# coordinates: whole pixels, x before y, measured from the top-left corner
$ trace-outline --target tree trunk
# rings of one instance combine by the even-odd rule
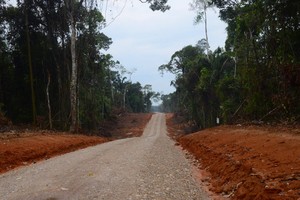
[[[123,108],[125,111],[126,105],[126,94],[127,86],[126,84],[124,89],[123,96]]]
[[[36,125],[36,111],[35,94],[33,82],[33,74],[32,65],[31,52],[30,39],[29,30],[28,15],[28,11],[29,9],[27,4],[29,3],[26,1],[25,19],[26,33],[27,46],[28,54],[28,59],[29,71],[30,83],[31,91],[32,109],[32,120],[34,125]]]
[[[109,83],[110,81],[111,96],[112,106],[114,103],[114,91],[112,81],[112,77],[111,73],[112,73],[110,69],[109,70],[109,74],[108,72],[109,76],[109,81],[110,79]]]
[[[76,45],[75,47],[76,39],[76,26],[74,18],[73,12],[70,13],[71,33],[71,48],[72,68],[71,72],[70,91],[70,95],[71,105],[70,103],[71,109],[70,114],[71,118],[71,122],[70,131],[72,132],[77,131],[77,86],[77,72],[76,53]]]
[[[204,14],[205,28],[206,43],[206,45],[207,57],[209,61],[209,46],[208,37],[207,22],[207,12],[206,14],[207,9],[207,5],[205,3],[204,8]]]
[[[51,80],[51,79],[49,71],[48,72],[48,79],[46,91],[47,99],[48,108],[48,112],[49,124],[51,130],[53,128],[52,124],[52,120],[51,111],[52,113],[51,108],[50,99],[49,92],[49,88]]]

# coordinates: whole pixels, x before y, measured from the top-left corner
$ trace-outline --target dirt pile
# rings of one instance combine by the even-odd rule
[[[194,155],[200,162],[200,168],[206,171],[209,176],[203,177],[203,181],[208,181],[210,184],[210,190],[223,196],[232,199],[300,199],[300,129],[294,129],[282,127],[233,126],[220,126],[178,138],[178,141],[182,147]],[[168,120],[169,127],[172,123]],[[170,130],[174,132],[174,128]]]
[[[210,190],[221,195],[221,196],[233,199],[300,199],[300,130],[299,126],[292,127],[279,125],[275,126],[222,126],[209,129],[185,136],[182,124],[176,124],[171,115],[167,115],[167,119],[168,129],[170,136],[177,140],[182,147],[194,155],[201,165],[199,175],[201,182],[210,182]]]
[[[4,172],[19,166],[37,162],[38,161],[43,159],[47,159],[54,156],[73,151],[79,149],[109,141],[105,138],[95,137],[90,137],[82,135],[35,135],[35,136],[20,138],[15,138],[7,140],[0,140],[0,173]]]

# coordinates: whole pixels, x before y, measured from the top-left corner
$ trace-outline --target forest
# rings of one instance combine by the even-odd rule
[[[129,71],[111,55],[104,53],[114,40],[100,31],[107,25],[99,7],[105,1],[63,0],[42,1],[30,0],[18,0],[15,5],[11,5],[8,0],[0,0],[0,115],[16,123],[29,123],[45,128],[75,131],[79,128],[90,130],[96,129],[102,119],[109,119],[116,110],[126,110],[134,112],[150,112],[153,98],[158,98],[159,94],[153,91],[150,84],[144,86],[139,83],[133,83],[130,78],[133,71]],[[260,123],[267,121],[272,122],[297,123],[300,119],[300,2],[296,0],[193,0],[190,7],[195,11],[195,22],[204,26],[206,37],[175,52],[168,63],[161,65],[158,70],[162,73],[174,73],[176,78],[171,83],[177,90],[173,93],[161,96],[162,103],[161,108],[163,112],[173,112],[183,117],[199,129],[214,126],[219,123],[253,122]],[[214,9],[219,12],[219,16],[227,25],[227,40],[224,48],[210,49],[207,26],[209,20],[206,16],[207,9]],[[147,3],[151,9],[166,12],[171,9],[167,0],[146,0],[138,3]]]
[[[209,1],[203,0],[194,0],[191,6],[196,12],[195,21],[205,25],[206,37],[196,44],[187,46],[175,52],[168,63],[161,65],[158,69],[163,73],[172,73],[177,76],[171,83],[177,90],[173,93],[162,96],[162,109],[167,112],[174,112],[183,117],[199,129],[215,126],[219,123],[282,123],[294,124],[300,122],[300,2],[296,0],[213,0]],[[225,48],[218,48],[212,51],[209,47],[209,41],[207,35],[207,24],[210,20],[206,18],[206,11],[211,8],[218,9],[220,19],[227,23],[227,37]]]
[[[20,0],[16,1],[16,5],[11,5],[11,1],[0,0],[0,116],[10,120],[14,123],[31,124],[44,128],[75,131],[80,128],[88,130],[97,129],[101,120],[110,118],[113,113],[119,110],[127,110],[133,112],[149,112],[152,104],[151,100],[159,95],[152,91],[151,85],[142,85],[138,82],[133,84],[130,77],[133,71],[129,71],[110,55],[105,53],[113,40],[100,31],[107,25],[100,11],[102,1],[50,0],[52,1]],[[164,1],[148,0],[142,3],[148,3],[151,9],[164,11],[169,8]]]

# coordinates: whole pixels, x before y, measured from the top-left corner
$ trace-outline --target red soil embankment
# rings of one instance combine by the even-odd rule
[[[92,137],[81,135],[36,135],[31,137],[17,138],[10,139],[4,140],[0,140],[0,173],[4,172],[22,165],[26,165],[30,163],[34,163],[40,160],[49,158],[58,155],[80,149],[90,146],[103,143],[108,141],[108,139],[97,137]]]
[[[198,176],[205,185],[209,184],[209,190],[218,195],[212,197],[214,198],[237,199],[259,200],[268,199],[291,199],[300,200],[300,126],[291,127],[283,125],[269,126],[246,126],[242,125],[232,126],[221,126],[204,130],[188,135],[184,135],[184,130],[187,124],[177,123],[172,114],[168,114],[167,119],[168,131],[173,139],[177,140],[180,145],[186,150],[192,154],[199,164]]]
[[[275,128],[271,128],[234,126],[221,126],[202,131],[179,138],[178,141],[182,147],[194,155],[200,162],[201,168],[206,170],[210,174],[209,177],[212,191],[232,199],[300,199],[300,136],[293,134],[286,130],[281,131]]]

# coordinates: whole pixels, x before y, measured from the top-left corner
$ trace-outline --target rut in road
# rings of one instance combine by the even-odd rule
[[[192,167],[182,151],[174,146],[174,142],[166,135],[165,115],[160,114],[154,114],[145,129],[142,137],[124,139],[107,143],[70,153],[6,173],[0,176],[0,198],[7,200],[19,200],[19,199],[38,200],[83,199],[106,199],[104,200],[133,199],[209,199],[207,195],[203,192],[193,177],[191,171]]]

